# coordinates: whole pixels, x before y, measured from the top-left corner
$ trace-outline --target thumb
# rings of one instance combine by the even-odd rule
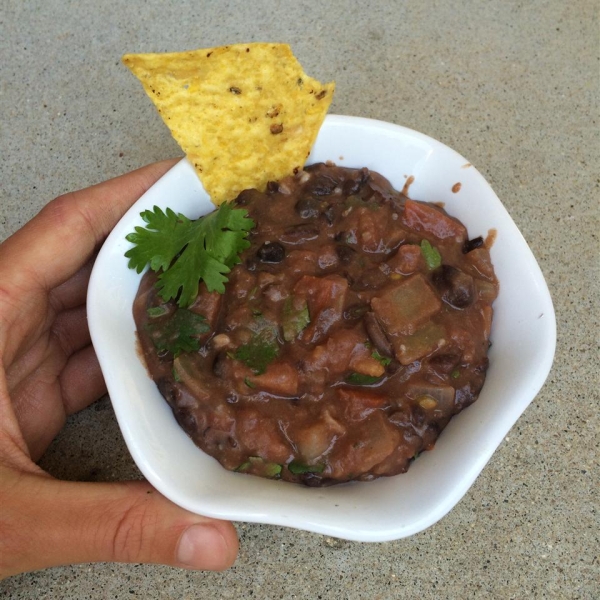
[[[53,566],[86,562],[112,562],[157,563],[192,569],[223,570],[234,564],[238,549],[237,536],[233,524],[196,515],[176,506],[145,482],[105,483],[81,483],[60,481],[41,475],[17,473],[3,469],[0,473],[1,482],[2,508],[0,519],[0,577]]]

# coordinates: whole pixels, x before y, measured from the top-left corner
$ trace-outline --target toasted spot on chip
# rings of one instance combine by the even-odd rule
[[[216,204],[233,199],[244,189],[255,188],[264,191],[268,182],[281,179],[304,165],[331,102],[335,86],[333,82],[324,85],[305,74],[287,44],[241,44],[176,53],[124,55],[123,61],[139,79],[173,135],[195,168],[207,192]]]

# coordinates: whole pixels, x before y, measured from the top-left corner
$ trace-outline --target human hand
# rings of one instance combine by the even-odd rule
[[[128,208],[174,163],[166,160],[87,189],[61,196],[47,205],[35,218],[0,245],[0,577],[62,564],[103,561],[157,563],[189,568],[219,570],[233,565],[239,545],[233,524],[192,514],[168,501],[145,482],[91,483],[57,481],[35,464],[64,424],[67,416],[85,408],[107,391],[91,344],[86,318],[86,292],[94,256],[105,237]]]

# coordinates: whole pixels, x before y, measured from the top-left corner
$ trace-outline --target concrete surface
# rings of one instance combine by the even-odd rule
[[[464,499],[440,523],[410,539],[375,545],[345,542],[279,527],[239,524],[241,551],[235,568],[221,574],[183,571],[159,566],[105,564],[70,566],[10,578],[0,583],[0,596],[13,599],[138,598],[147,599],[252,599],[525,598],[600,598],[598,472],[599,453],[598,306],[599,43],[598,3],[591,0],[397,2],[393,0],[312,2],[129,0],[0,1],[0,238],[14,232],[55,195],[91,184],[153,161],[181,154],[139,86],[119,60],[124,52],[176,50],[258,40],[289,42],[308,73],[323,80],[336,79],[337,89],[331,112],[372,117],[405,125],[433,136],[458,150],[480,169],[506,205],[540,263],[554,299],[558,324],[558,349],[548,381]],[[107,398],[72,418],[40,462],[51,474],[69,479],[113,480],[140,476],[123,443]]]

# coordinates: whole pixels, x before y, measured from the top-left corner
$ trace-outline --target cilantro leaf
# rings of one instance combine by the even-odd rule
[[[176,356],[183,352],[192,352],[197,351],[200,347],[198,336],[208,332],[210,328],[204,317],[186,309],[178,309],[173,315],[167,319],[161,319],[160,323],[153,322],[146,324],[146,329],[154,345],[159,352],[163,352],[167,351]]]
[[[423,239],[420,244],[421,252],[430,270],[438,268],[442,264],[440,252],[427,240]]]
[[[382,355],[376,350],[375,349],[371,355],[371,356],[379,362],[385,367],[387,367],[391,362],[391,358],[386,357]]]
[[[204,281],[209,292],[216,291],[224,294],[224,285],[228,280],[226,276],[234,265],[240,262],[239,254],[251,245],[246,236],[255,225],[245,209],[237,209],[225,202],[215,211],[195,221],[175,212],[168,208],[164,212],[157,206],[141,213],[142,219],[148,224],[144,227],[135,227],[135,231],[125,237],[135,245],[124,254],[129,260],[128,266],[140,273],[147,264],[154,271],[161,271],[157,285],[161,297],[166,301],[177,298],[179,307],[191,306],[197,296],[200,279]]]
[[[241,345],[234,354],[234,358],[244,363],[258,375],[264,373],[268,364],[274,360],[279,354],[279,348],[272,329],[264,329],[253,335],[248,344]]]

